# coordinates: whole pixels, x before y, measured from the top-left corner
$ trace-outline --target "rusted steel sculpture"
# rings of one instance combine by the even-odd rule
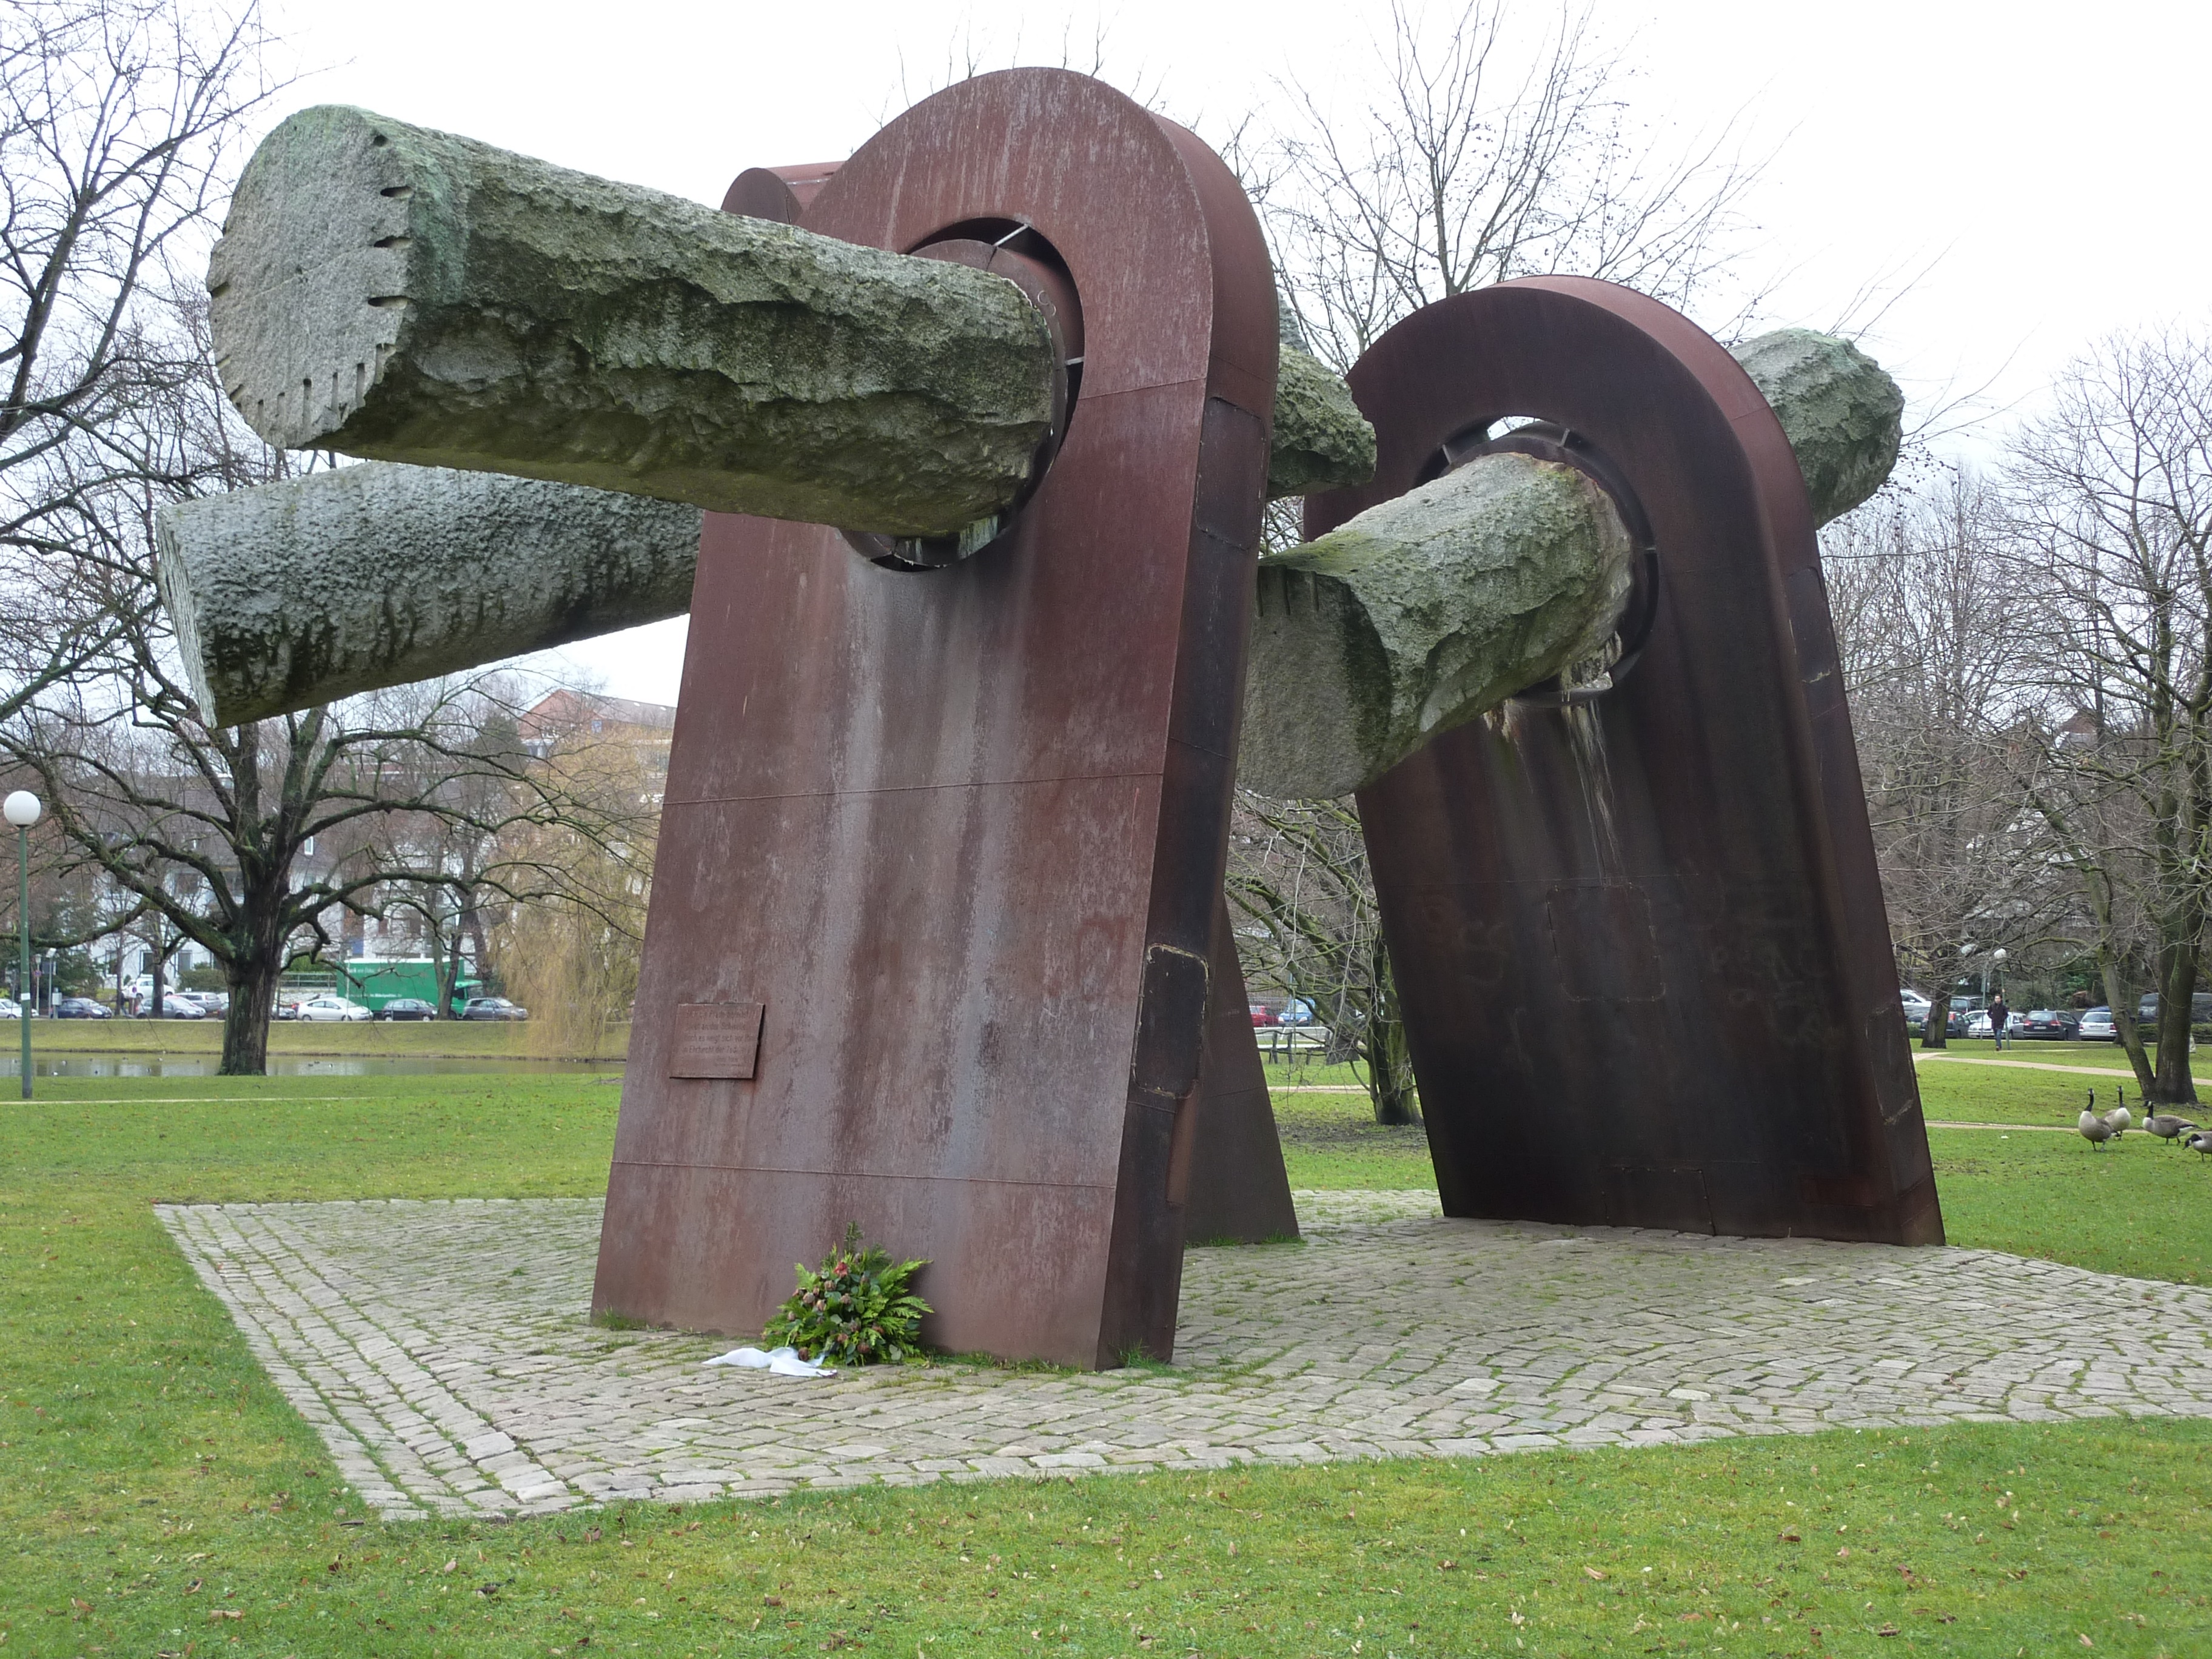
[[[1273,287],[1250,204],[1193,137],[1084,76],[1032,70],[976,78],[908,111],[846,162],[746,172],[723,204],[756,224],[350,110],[295,117],[249,171],[214,277],[227,386],[268,437],[483,469],[387,465],[208,502],[167,525],[162,583],[210,716],[243,720],[684,608],[694,614],[593,1306],[650,1322],[750,1334],[845,1222],[931,1261],[933,1342],[1088,1365],[1171,1352],[1183,1242],[1296,1231],[1220,884],[1262,500],[1366,473],[1372,437],[1336,380],[1279,342]],[[1370,617],[1411,593],[1472,664],[1376,739],[1276,743],[1292,759],[1355,752],[1364,779],[1488,700],[1569,661],[1622,610],[1623,652],[1599,688],[1534,688],[1384,771],[1361,796],[1448,1210],[1901,1240],[1940,1237],[1799,468],[1769,406],[1725,353],[1670,311],[1602,284],[1547,282],[1467,295],[1410,319],[1364,359],[1352,386],[1382,436],[1376,483],[1310,501],[1316,532],[1456,468],[1510,415],[1551,422],[1504,438],[1531,488],[1565,469],[1583,528],[1522,535],[1501,569],[1589,539],[1636,576],[1583,583],[1548,643],[1486,574],[1423,587],[1413,568],[1529,520],[1493,490],[1444,489],[1362,522],[1356,568],[1316,549],[1306,583],[1339,582]],[[1771,344],[1773,380],[1808,409],[1806,468],[1839,501],[1887,468],[1895,417],[1878,370],[1812,337]],[[343,548],[334,604],[291,603],[254,570],[294,571],[302,537]],[[383,553],[398,532],[455,551],[403,581]],[[510,598],[476,579],[536,565]]]
[[[905,251],[952,240],[1022,260],[1057,289],[1083,378],[1065,441],[1027,504],[997,540],[943,569],[915,571],[854,557],[836,529],[708,516],[594,1304],[635,1317],[723,1330],[754,1330],[845,1217],[933,1263],[928,1285],[940,1344],[1090,1365],[1171,1350],[1209,974],[1277,356],[1274,299],[1255,220],[1231,174],[1194,138],[1092,81],[1023,70],[964,82],[899,117],[821,185],[801,223],[829,237]]]
[[[1207,1024],[1193,1106],[1184,1120],[1189,1144],[1176,1155],[1180,1177],[1170,1200],[1181,1206],[1185,1239],[1200,1243],[1255,1243],[1297,1237],[1299,1231],[1255,1034],[1225,895],[1217,889],[1210,930]],[[1343,477],[1372,464],[1371,431],[1363,445],[1340,434],[1351,401],[1341,384],[1306,391],[1304,419],[1286,434],[1279,417],[1270,449],[1268,495],[1281,495],[1306,472]],[[750,169],[735,180],[725,198],[725,210],[794,223],[839,164]],[[1297,358],[1312,366],[1304,379],[1312,387],[1328,371],[1279,334],[1279,388]]]
[[[1803,478],[1776,416],[1739,364],[1678,313],[1621,289],[1578,278],[1534,278],[1460,295],[1421,311],[1379,340],[1349,378],[1379,437],[1373,483],[1310,499],[1306,530],[1316,535],[1479,452],[1506,416],[1535,416],[1550,427],[1504,438],[1589,468],[1654,552],[1608,690],[1528,697],[1443,735],[1358,797],[1447,1214],[1907,1243],[1940,1243],[1942,1224],[1884,925],[1884,910]]]

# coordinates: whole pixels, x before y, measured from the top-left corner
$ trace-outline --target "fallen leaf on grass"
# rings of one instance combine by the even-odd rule
[[[1881,1637],[1894,1637],[1899,1634],[1898,1627],[1891,1624],[1885,1624],[1877,1630],[1876,1634]]]
[[[1787,1543],[1797,1543],[1801,1541],[1800,1533],[1794,1529],[1784,1531],[1779,1535],[1779,1540]]]
[[[1583,1571],[1587,1577],[1595,1582],[1602,1582],[1608,1577],[1605,1572],[1594,1567],[1585,1566]]]
[[[210,1610],[209,1616],[210,1622],[223,1620],[241,1620],[245,1616],[243,1610],[236,1610],[216,1608]]]

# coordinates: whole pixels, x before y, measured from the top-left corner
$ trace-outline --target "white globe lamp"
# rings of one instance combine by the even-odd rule
[[[35,794],[27,790],[17,790],[9,793],[0,805],[0,816],[4,816],[7,823],[20,829],[27,829],[38,822],[42,814],[42,803]]]

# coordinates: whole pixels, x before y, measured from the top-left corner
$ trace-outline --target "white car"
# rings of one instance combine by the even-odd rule
[[[296,1018],[312,1021],[369,1021],[373,1017],[372,1011],[367,1006],[336,994],[325,994],[309,998],[298,1004]]]
[[[9,999],[0,996],[0,1019],[20,1019],[23,1017],[20,1005]]]

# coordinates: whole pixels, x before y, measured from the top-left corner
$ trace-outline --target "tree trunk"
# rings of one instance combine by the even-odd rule
[[[1409,1126],[1421,1124],[1414,1078],[1394,978],[1386,948],[1378,934],[1373,945],[1375,990],[1361,1047],[1368,1069],[1367,1085],[1376,1123],[1387,1126]]]
[[[2138,1083],[2140,1097],[2147,1101],[2156,1098],[2153,1070],[2136,1017],[2136,1007],[2120,974],[2118,962],[2110,945],[2107,919],[2100,909],[2100,939],[2096,953],[2102,983],[2112,1018],[2115,1033]]]
[[[228,1076],[258,1076],[266,1075],[268,1036],[276,991],[282,969],[281,950],[252,952],[227,963],[226,980],[230,1000],[225,1018],[224,1040],[218,1074]]]
[[[2148,1097],[2159,1104],[2186,1105],[2197,1100],[2190,1059],[2193,1005],[2197,973],[2194,942],[2199,930],[2192,915],[2174,928],[2174,937],[2163,947],[2154,1071]]]
[[[1929,1012],[1924,1023],[1921,1046],[1925,1049],[1943,1049],[1948,1048],[1948,1020],[1950,1008],[1951,986],[1956,977],[1955,963],[1945,966],[1943,958],[1931,959],[1930,981],[1937,988],[1931,990]]]
[[[439,969],[439,1000],[436,1017],[443,1021],[457,1018],[453,1004],[457,997],[465,936],[464,927],[465,914],[462,901],[458,901],[449,936],[441,927],[437,933],[441,959]]]
[[[483,979],[488,972],[489,955],[488,938],[481,910],[472,901],[465,900],[461,915],[461,921],[473,951],[479,979]]]

